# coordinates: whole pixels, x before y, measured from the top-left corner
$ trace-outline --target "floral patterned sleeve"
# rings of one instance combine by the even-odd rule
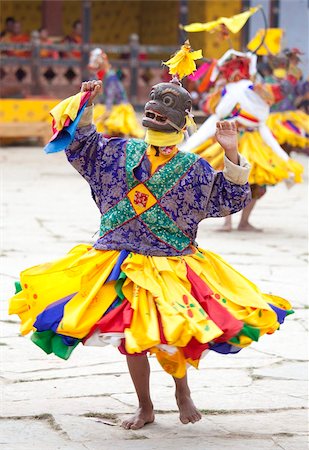
[[[108,139],[96,131],[96,127],[92,123],[93,105],[85,108],[72,142],[65,150],[68,160],[72,165],[86,180],[90,185],[93,191],[103,184],[107,175],[118,166],[120,157],[123,156],[126,143],[126,139],[118,138]]]
[[[202,161],[206,175],[207,183],[211,179],[212,186],[204,208],[204,218],[215,217],[223,217],[237,212],[243,209],[251,200],[251,192],[249,184],[246,181],[247,176],[245,174],[246,170],[246,166],[239,166],[238,170],[235,164],[231,169],[228,162],[223,172],[215,172],[206,161],[202,160]]]
[[[100,166],[100,162],[104,157],[104,153],[109,141],[102,134],[97,132],[95,125],[89,125],[78,128],[75,134],[74,139],[70,145],[65,150],[68,160],[77,171],[89,182],[94,176],[96,171],[95,168]]]
[[[92,196],[102,214],[110,205],[110,201],[118,201],[116,197],[118,186],[125,181],[125,151],[127,140],[122,138],[116,138],[106,139],[102,134],[97,132],[95,126],[91,124],[92,120],[92,107],[87,107],[82,117],[72,142],[65,150],[68,160],[76,170],[77,170],[90,185]]]

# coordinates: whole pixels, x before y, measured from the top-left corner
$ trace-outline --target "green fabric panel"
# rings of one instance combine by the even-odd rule
[[[124,272],[121,272],[118,278],[118,279],[115,284],[115,290],[118,296],[121,300],[124,300],[125,297],[122,291],[122,287],[126,278],[127,278]]]
[[[180,230],[173,220],[168,217],[158,204],[156,204],[148,210],[141,214],[140,218],[150,229],[157,237],[175,248],[180,251],[185,249],[191,242],[189,238]]]
[[[41,348],[45,353],[49,354],[53,353],[57,356],[63,359],[67,360],[77,345],[79,344],[80,340],[76,341],[76,343],[72,346],[68,346],[63,343],[61,336],[57,334],[51,330],[39,332],[34,332],[31,337],[32,342]]]
[[[260,330],[249,325],[245,324],[244,323],[243,327],[238,334],[229,340],[230,343],[240,344],[240,336],[243,335],[248,337],[253,340],[251,341],[255,341],[257,342],[260,336]]]
[[[116,228],[123,224],[125,222],[135,217],[136,213],[131,205],[130,201],[127,197],[124,198],[101,217],[100,236],[103,236],[107,232]]]
[[[68,359],[75,348],[80,342],[80,340],[76,341],[74,345],[72,346],[68,346],[64,344],[60,335],[56,334],[55,334],[51,342],[52,346],[52,350],[54,354],[62,359],[66,360]]]
[[[235,336],[228,341],[230,343],[235,344],[239,344],[240,342],[239,335]]]
[[[22,291],[22,287],[20,282],[18,281],[16,281],[15,284],[15,294],[20,293],[18,292]]]
[[[142,158],[146,150],[148,145],[145,141],[135,139],[131,139],[127,142],[126,151],[126,172],[127,182],[129,190],[130,190],[134,187],[139,184],[139,181],[135,179],[133,172],[134,168],[138,165]]]
[[[295,313],[295,311],[293,310],[286,310],[286,314],[287,316]]]
[[[32,334],[31,337],[31,341],[42,349],[45,353],[49,354],[53,352],[52,347],[52,339],[55,334],[52,330],[48,330],[48,331],[37,332],[37,331]]]
[[[153,193],[158,200],[163,196],[172,188],[173,188],[183,174],[187,172],[190,167],[195,163],[198,158],[199,157],[194,154],[178,152],[174,157],[165,164],[162,168],[155,172],[149,180],[144,183],[147,188]]]
[[[160,198],[167,192],[177,183],[179,179],[199,158],[197,155],[188,153],[179,152],[161,168],[152,175],[144,184],[158,200]],[[145,151],[146,151],[148,145],[143,141],[132,139],[128,141],[126,152],[126,166],[128,186],[130,190],[134,187],[140,183],[134,178],[133,171],[141,160]]]
[[[260,330],[257,328],[255,328],[246,324],[244,324],[243,328],[240,333],[246,336],[247,336],[252,339],[252,340],[257,342],[260,336]]]

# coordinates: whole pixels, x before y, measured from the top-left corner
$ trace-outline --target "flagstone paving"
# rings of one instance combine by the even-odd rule
[[[77,243],[92,242],[99,226],[99,216],[87,185],[66,162],[64,154],[45,156],[41,148],[31,147],[1,148],[2,181],[1,324],[0,348],[1,360],[1,393],[0,450],[103,450],[113,448],[117,450],[187,449],[206,450],[308,450],[307,406],[308,390],[308,287],[307,276],[308,182],[306,173],[304,184],[288,189],[284,184],[268,189],[267,195],[259,201],[251,219],[254,224],[264,229],[264,233],[220,233],[215,230],[222,225],[222,219],[210,219],[202,223],[198,238],[199,245],[220,254],[265,291],[288,298],[293,304],[295,312],[275,335],[262,337],[259,342],[233,356],[226,356],[210,353],[202,360],[200,371],[190,369],[189,376],[193,399],[203,413],[203,419],[197,424],[182,425],[178,419],[171,378],[163,372],[154,358],[150,358],[152,373],[151,379],[153,399],[156,410],[156,422],[138,431],[125,431],[120,426],[121,420],[135,410],[136,400],[123,356],[112,348],[101,349],[78,346],[68,361],[46,355],[26,338],[19,336],[18,317],[7,315],[7,299],[14,293],[13,285],[21,270],[32,265],[60,257]],[[297,155],[297,159],[307,166],[307,158]],[[233,220],[235,225],[239,219],[238,213]]]

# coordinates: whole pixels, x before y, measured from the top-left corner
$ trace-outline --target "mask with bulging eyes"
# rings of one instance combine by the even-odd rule
[[[106,72],[110,67],[110,66],[107,55],[103,52],[103,50],[99,48],[96,48],[90,52],[90,55],[88,65],[88,69],[92,72],[96,72],[100,70],[102,71],[102,70]]]
[[[142,122],[143,126],[152,130],[157,131],[165,132],[169,133],[182,130],[186,123],[186,117],[192,106],[192,100],[190,95],[186,89],[179,85],[171,82],[166,83],[160,83],[152,87],[150,94],[150,100],[145,104],[144,115]]]

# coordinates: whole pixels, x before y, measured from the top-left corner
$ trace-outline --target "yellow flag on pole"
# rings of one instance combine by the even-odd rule
[[[193,23],[185,26],[181,26],[181,28],[188,32],[213,31],[221,25],[225,25],[231,33],[236,33],[240,31],[250,17],[262,7],[257,5],[257,7],[253,7],[248,10],[241,13],[228,18],[226,17],[221,17],[214,21],[209,22],[205,23]]]
[[[257,55],[261,56],[268,55],[277,55],[281,50],[281,41],[284,33],[283,29],[279,28],[267,28],[266,33],[263,44],[261,46],[257,51]],[[261,43],[264,36],[265,31],[264,29],[260,29],[248,44],[247,47],[250,51],[254,51]]]

